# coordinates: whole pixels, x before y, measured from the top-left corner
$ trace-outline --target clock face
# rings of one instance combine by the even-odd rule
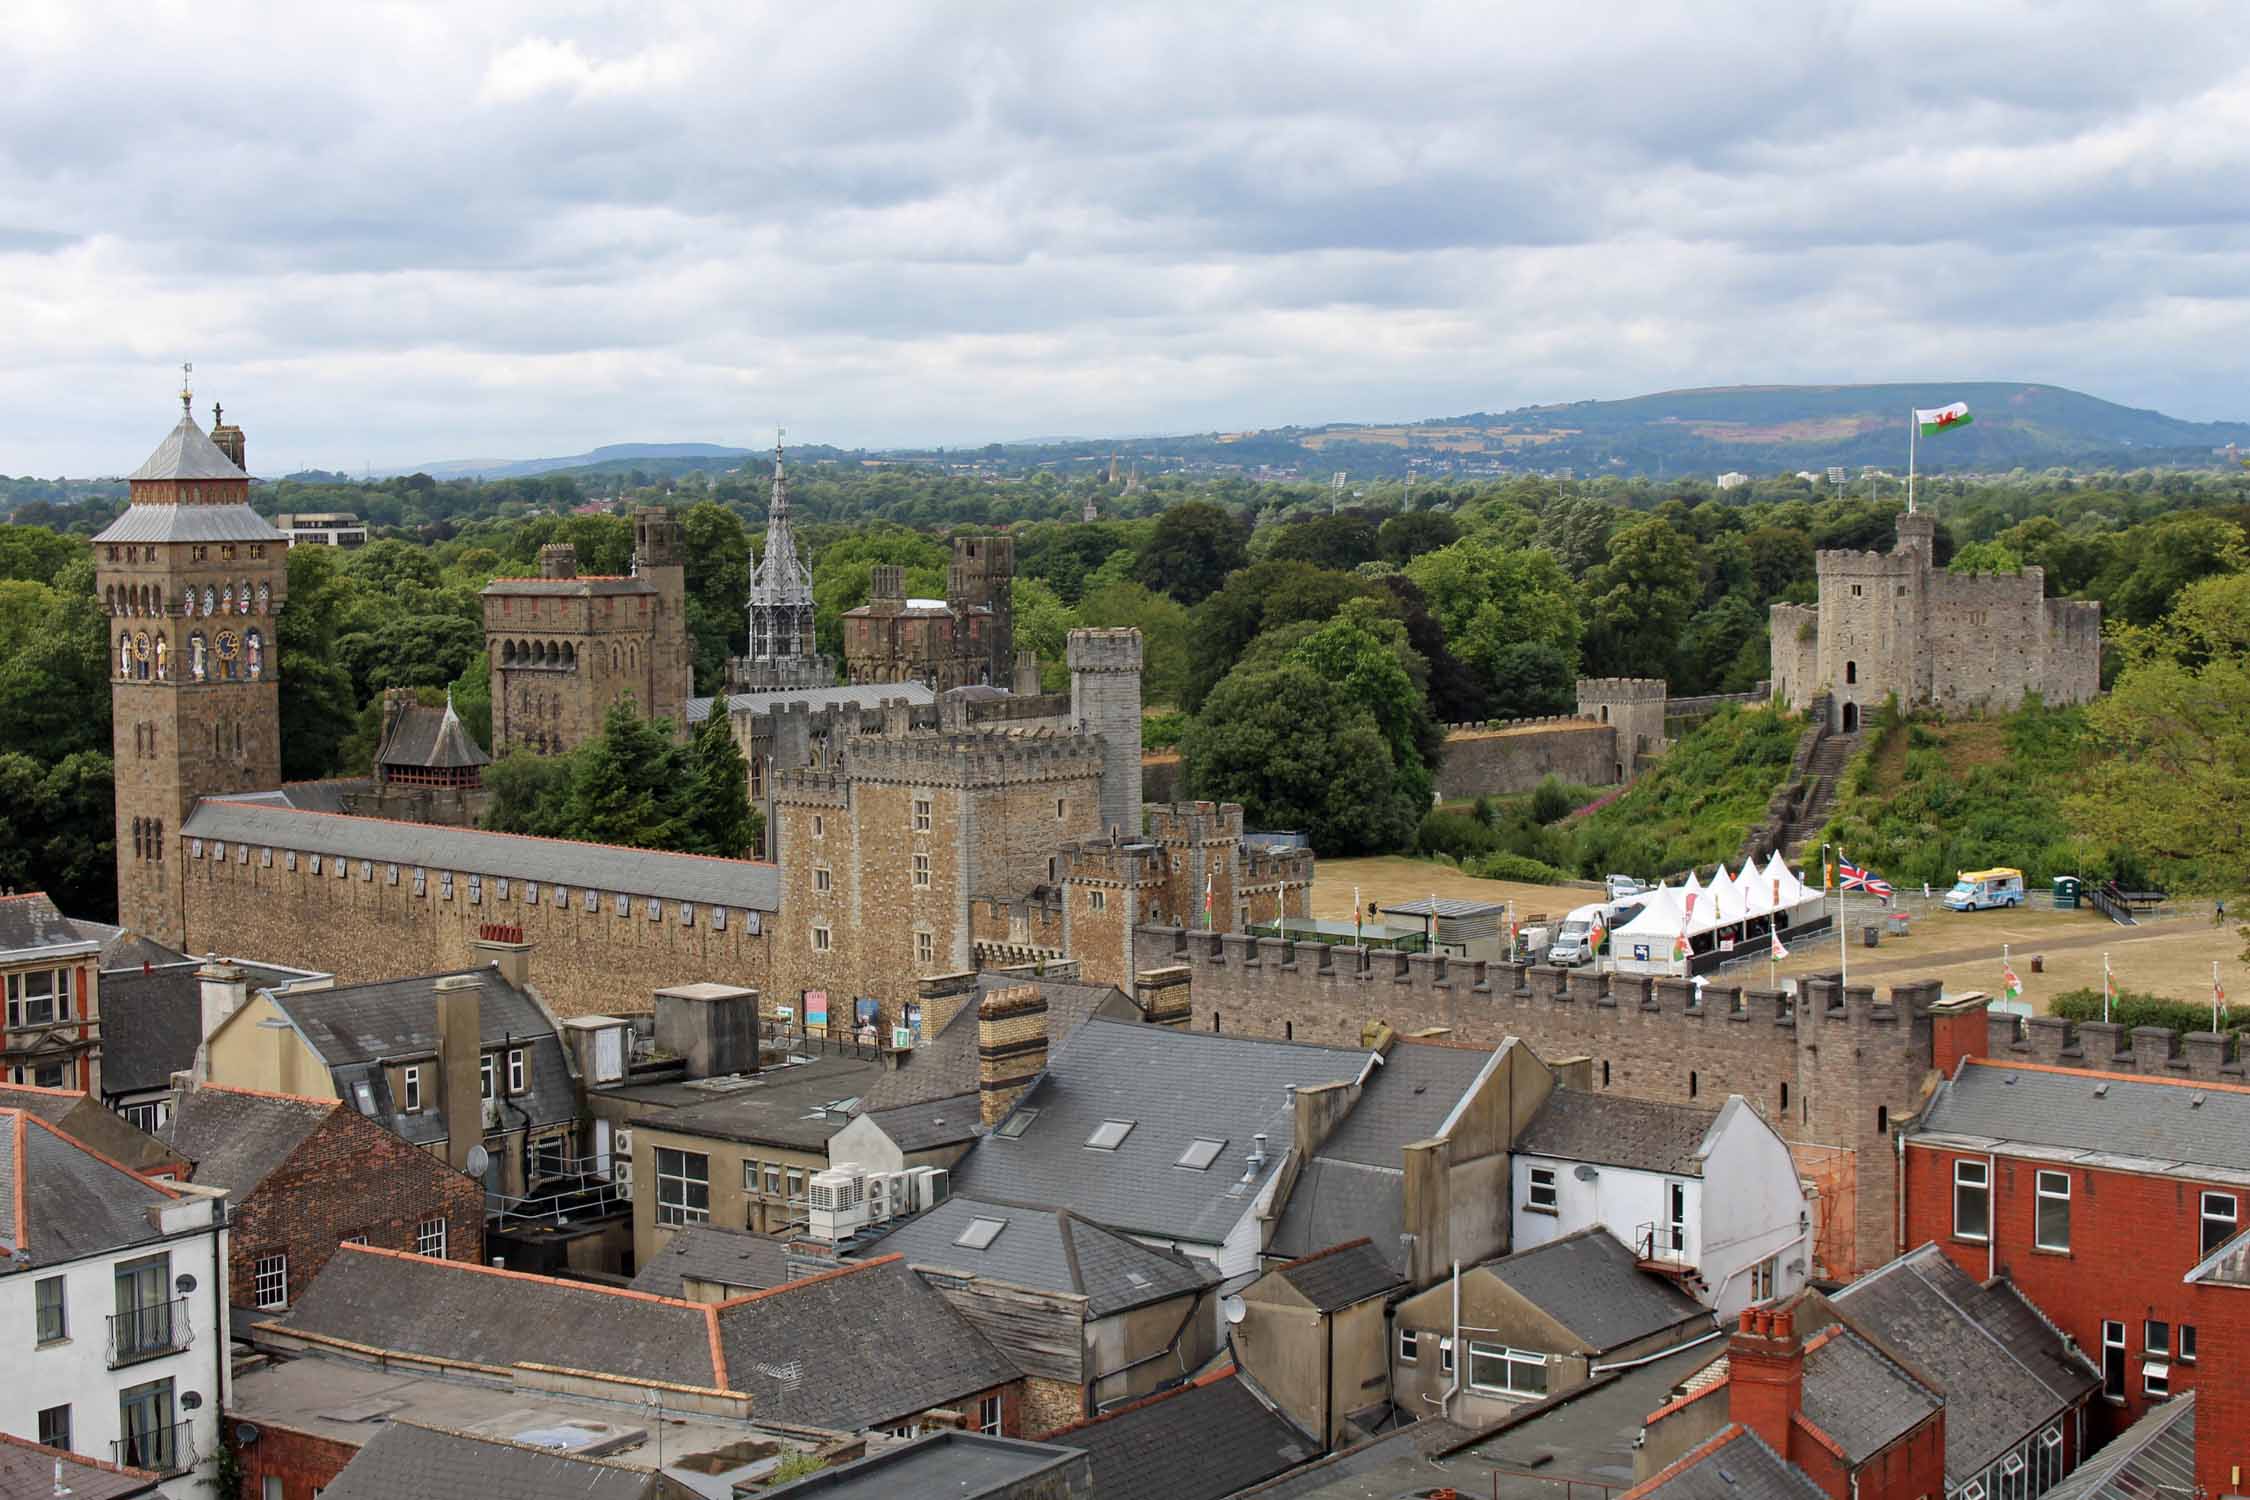
[[[141,660],[148,660],[151,654],[151,646],[150,637],[144,633],[136,636],[133,646],[135,656]]]
[[[231,661],[239,655],[241,643],[239,636],[231,630],[219,632],[216,643],[217,653],[221,659]]]

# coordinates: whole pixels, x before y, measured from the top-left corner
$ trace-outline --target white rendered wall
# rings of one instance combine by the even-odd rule
[[[1730,1318],[1751,1302],[1750,1268],[1769,1257],[1777,1257],[1774,1297],[1784,1297],[1805,1285],[1810,1255],[1809,1207],[1787,1145],[1739,1095],[1730,1097],[1706,1140],[1700,1269],[1711,1291],[1712,1305],[1722,1318]]]

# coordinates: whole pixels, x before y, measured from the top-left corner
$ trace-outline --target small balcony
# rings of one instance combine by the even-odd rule
[[[194,1449],[190,1422],[179,1422],[134,1432],[111,1443],[113,1462],[120,1465],[151,1471],[164,1475],[175,1475],[192,1469],[197,1461]]]
[[[108,1318],[108,1366],[115,1369],[185,1350],[191,1338],[187,1299],[183,1297],[114,1314]]]

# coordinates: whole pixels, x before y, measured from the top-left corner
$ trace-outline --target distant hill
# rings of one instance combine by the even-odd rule
[[[423,473],[435,479],[481,478],[486,480],[529,477],[561,470],[624,470],[638,464],[646,470],[674,461],[695,460],[686,467],[706,468],[721,460],[727,468],[752,454],[752,450],[699,443],[624,444],[605,445],[585,453],[562,457],[522,460],[489,458],[443,461],[408,466],[382,471],[383,475]]]

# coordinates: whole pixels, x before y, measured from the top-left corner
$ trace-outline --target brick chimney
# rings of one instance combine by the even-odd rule
[[[1795,1330],[1793,1312],[1768,1308],[1743,1309],[1739,1325],[1728,1346],[1730,1418],[1761,1437],[1777,1454],[1788,1455],[1792,1416],[1803,1407],[1804,1347]]]
[[[980,1002],[978,1013],[979,1095],[981,1119],[988,1129],[1001,1122],[1047,1064],[1047,1002],[1035,984],[993,991]]]
[[[530,982],[530,957],[533,945],[525,940],[525,930],[520,924],[495,922],[480,924],[477,937],[469,945],[478,962],[490,963],[510,986],[518,990],[528,989]]]
[[[925,1044],[930,1042],[949,1025],[964,1007],[975,1002],[979,986],[976,972],[972,970],[922,977],[917,982],[917,997],[920,1008],[920,1035]]]
[[[473,973],[442,976],[435,984],[435,1021],[441,1092],[447,1135],[445,1158],[456,1169],[466,1171],[470,1151],[483,1141],[481,1071],[481,978]]]

